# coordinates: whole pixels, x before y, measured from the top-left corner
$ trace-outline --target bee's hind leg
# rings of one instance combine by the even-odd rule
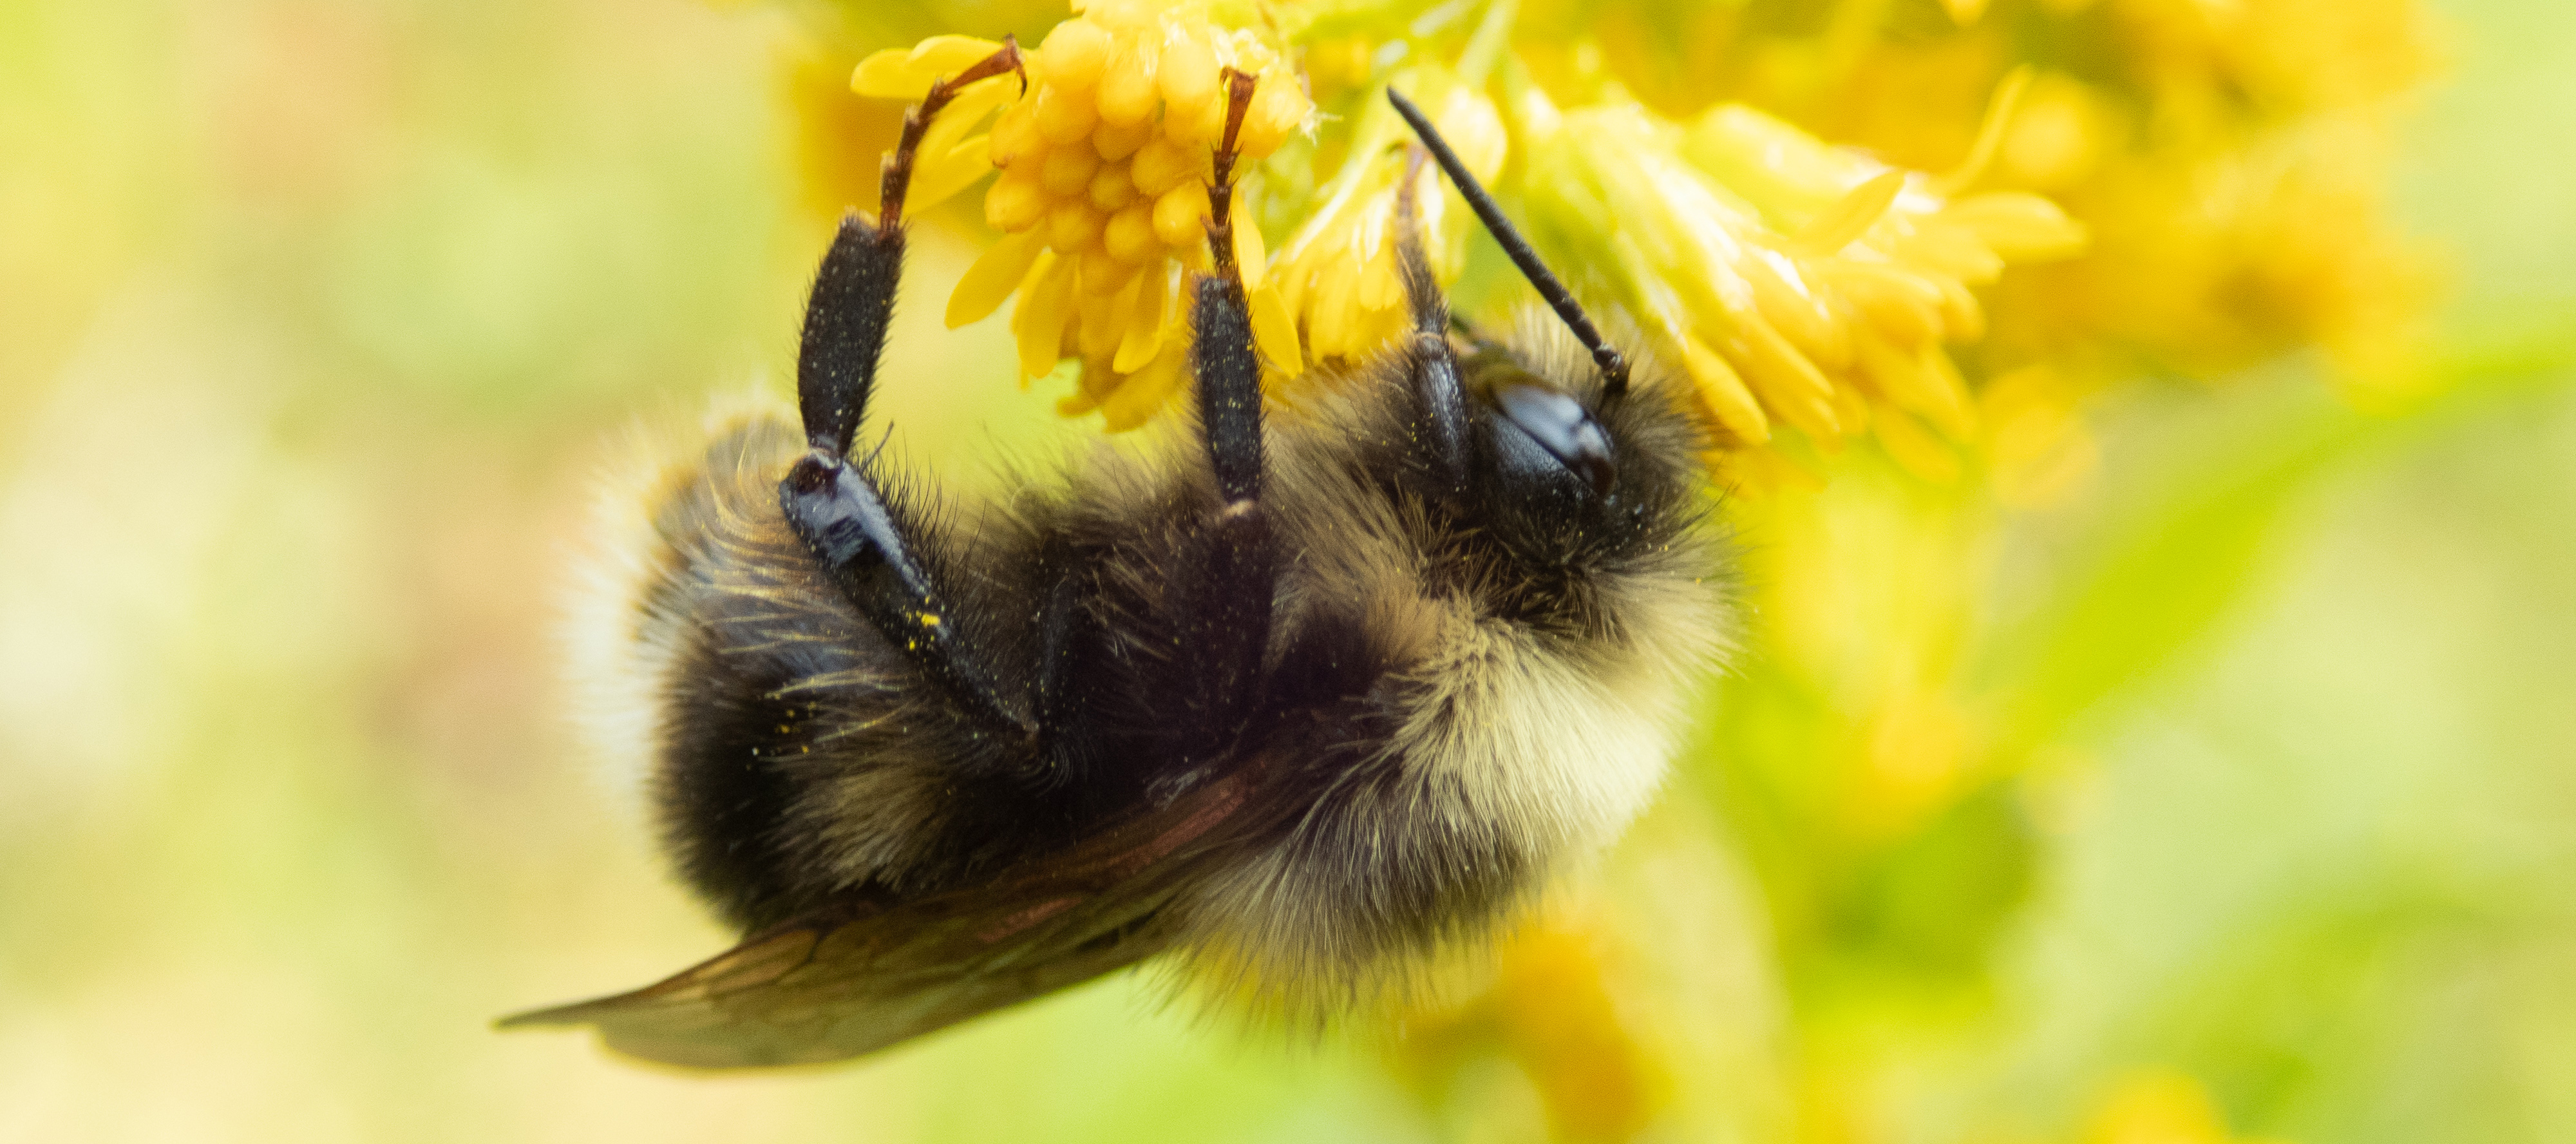
[[[872,222],[854,211],[846,218],[816,277],[803,332],[798,373],[800,411],[810,447],[781,484],[780,501],[785,517],[842,593],[881,634],[959,701],[971,718],[992,732],[1034,741],[1038,728],[999,688],[992,670],[967,643],[911,538],[920,525],[891,509],[863,463],[853,463],[850,455],[881,357],[903,261],[902,207],[916,151],[931,119],[964,85],[1020,69],[1020,53],[1008,40],[1001,50],[957,76],[935,83],[923,102],[909,110],[898,147],[886,160],[880,216]]]
[[[1182,643],[1186,754],[1194,765],[1224,753],[1259,699],[1276,582],[1277,558],[1271,526],[1260,500],[1264,475],[1261,374],[1251,330],[1247,296],[1233,252],[1232,189],[1237,136],[1254,88],[1254,77],[1228,69],[1225,74],[1229,104],[1223,140],[1216,151],[1208,231],[1216,272],[1195,283],[1193,368],[1203,433],[1221,505],[1194,538],[1175,596],[1184,628]]]

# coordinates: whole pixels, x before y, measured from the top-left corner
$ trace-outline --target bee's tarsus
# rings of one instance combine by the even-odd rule
[[[1235,257],[1232,209],[1234,167],[1240,155],[1238,138],[1258,78],[1227,66],[1221,74],[1227,90],[1226,116],[1220,142],[1212,153],[1209,220],[1206,227],[1210,243],[1212,262],[1219,276],[1234,279],[1241,293],[1241,270]]]
[[[901,226],[901,212],[920,144],[931,122],[965,86],[1009,72],[1017,74],[1024,95],[1028,85],[1023,56],[1014,37],[1005,36],[999,49],[954,77],[943,77],[933,83],[921,102],[907,109],[898,144],[882,163],[880,229],[891,232]]]

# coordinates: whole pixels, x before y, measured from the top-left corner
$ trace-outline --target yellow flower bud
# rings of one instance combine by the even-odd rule
[[[1087,20],[1073,19],[1059,23],[1047,36],[1036,54],[1034,71],[1044,83],[1073,91],[1090,89],[1098,82],[1112,55],[1112,41],[1105,31]]]
[[[1212,97],[1189,104],[1174,102],[1167,105],[1163,122],[1164,135],[1179,143],[1205,146],[1218,142],[1228,105],[1223,98]]]
[[[991,155],[994,166],[1008,168],[1041,154],[1044,149],[1044,142],[1037,130],[1031,102],[1024,100],[1005,109],[997,120],[991,133]]]
[[[1154,136],[1156,126],[1149,120],[1141,120],[1132,124],[1122,126],[1111,123],[1105,118],[1095,129],[1092,139],[1093,150],[1105,160],[1114,161],[1128,158]]]
[[[1003,232],[1018,232],[1034,227],[1045,213],[1048,201],[1034,173],[1013,170],[1004,173],[987,193],[985,203],[987,223]]]
[[[1058,202],[1046,211],[1045,224],[1048,246],[1062,255],[1076,254],[1089,247],[1099,239],[1104,220],[1102,216],[1079,200]]]
[[[1132,30],[1143,26],[1157,15],[1162,5],[1151,0],[1097,0],[1082,7],[1083,17],[1113,32]]]
[[[1139,200],[1132,203],[1110,217],[1104,229],[1103,243],[1106,250],[1122,260],[1141,265],[1162,255],[1162,246],[1153,227],[1154,202]]]
[[[1105,213],[1114,213],[1126,207],[1138,197],[1137,191],[1129,176],[1127,164],[1103,164],[1093,175],[1086,188],[1085,195],[1090,204]]]
[[[1161,49],[1158,65],[1160,91],[1167,105],[1167,126],[1172,119],[1197,110],[1217,98],[1219,65],[1208,43],[1187,29],[1175,29]]]
[[[1056,198],[1071,198],[1084,194],[1094,173],[1100,166],[1100,160],[1090,147],[1072,146],[1050,150],[1039,170],[1039,183],[1050,196]]]
[[[1159,51],[1150,36],[1137,37],[1123,48],[1101,82],[1097,97],[1097,110],[1104,123],[1122,126],[1149,125],[1159,97],[1158,72]]]
[[[1275,68],[1262,75],[1238,137],[1238,145],[1245,154],[1256,158],[1267,156],[1278,148],[1288,136],[1302,129],[1312,106],[1294,74],[1287,69]]]
[[[1210,213],[1209,191],[1203,183],[1189,182],[1168,191],[1158,198],[1153,209],[1152,221],[1155,234],[1166,246],[1185,247],[1205,241],[1205,225]]]
[[[1158,197],[1192,178],[1199,168],[1201,157],[1195,149],[1164,139],[1154,139],[1136,152],[1130,167],[1130,177],[1140,192]]]
[[[1070,93],[1051,84],[1037,88],[1035,119],[1039,132],[1044,139],[1053,144],[1068,144],[1083,140],[1090,132],[1097,119],[1092,100],[1081,93]]]

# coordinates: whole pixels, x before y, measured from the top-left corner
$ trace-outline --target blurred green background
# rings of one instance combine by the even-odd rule
[[[786,18],[678,1],[510,3],[0,2],[0,1140],[1082,1140],[1535,1139],[1628,1123],[1651,1139],[2525,1141],[2576,1140],[2576,352],[2576,9],[2552,0],[2435,2],[2447,73],[2407,106],[2391,194],[2403,227],[2441,250],[2450,284],[2433,357],[2441,395],[2400,417],[2353,412],[2299,354],[2218,388],[2175,382],[2123,388],[2094,411],[2105,459],[2088,496],[2004,520],[1970,580],[1988,625],[1964,637],[2047,725],[2026,776],[1957,808],[1889,863],[1857,874],[1797,868],[1762,800],[1794,797],[1805,724],[1759,663],[1727,682],[1670,798],[1564,908],[1626,951],[1541,941],[1502,966],[1501,1005],[1311,1047],[1205,1027],[1135,977],[1100,983],[848,1069],[758,1078],[688,1078],[616,1064],[574,1037],[490,1033],[495,1013],[653,979],[726,940],[663,875],[625,780],[583,759],[564,719],[555,630],[595,476],[638,422],[687,423],[711,392],[782,383],[804,282],[819,245],[776,61]],[[938,306],[973,248],[935,229],[921,238],[886,401],[904,448],[964,484],[992,479],[974,460],[1082,434],[1013,386],[1000,319],[948,333]],[[1862,467],[1818,496],[1844,522],[1947,495]],[[1547,1075],[1568,1054],[1658,1112],[1584,1119]],[[1848,874],[1830,917],[1800,915],[1801,885]],[[1885,561],[1898,528],[1836,539],[1853,562]],[[1511,997],[1600,1002],[1563,1022]]]

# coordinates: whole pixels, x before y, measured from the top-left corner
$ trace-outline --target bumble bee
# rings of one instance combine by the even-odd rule
[[[1318,1017],[1387,993],[1437,948],[1473,940],[1530,898],[1548,874],[1606,845],[1653,795],[1667,761],[1688,681],[1722,652],[1729,621],[1722,542],[1707,521],[1700,433],[1676,385],[1634,349],[1612,348],[1407,99],[1388,95],[1442,169],[1549,304],[1499,338],[1453,323],[1426,261],[1414,199],[1424,153],[1413,151],[1398,205],[1399,263],[1410,323],[1396,343],[1274,419],[1267,416],[1229,217],[1235,139],[1254,81],[1228,72],[1229,116],[1212,164],[1210,273],[1193,284],[1195,417],[1151,456],[1104,450],[983,506],[939,512],[929,494],[854,453],[904,257],[903,196],[923,129],[961,86],[1018,70],[1011,45],[929,91],[886,161],[880,217],[846,219],[815,277],[797,370],[801,425],[757,417],[720,434],[652,503],[614,635],[623,698],[645,729],[666,843],[686,881],[746,935],[736,948],[640,991],[508,1018],[504,1026],[592,1024],[623,1054],[706,1069],[810,1063],[852,1058],[1165,953],[1235,996]]]

